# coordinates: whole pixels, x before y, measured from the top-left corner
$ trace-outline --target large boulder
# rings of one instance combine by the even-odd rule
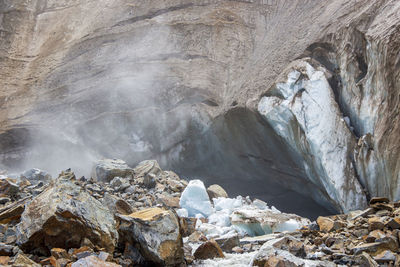
[[[21,216],[21,221],[17,228],[17,238],[19,246],[26,252],[49,255],[51,248],[67,248],[80,247],[81,243],[86,239],[110,252],[113,252],[118,234],[116,230],[116,223],[111,213],[107,207],[91,196],[82,188],[73,182],[74,175],[71,173],[64,173],[53,184],[29,203]]]
[[[221,197],[228,198],[228,194],[227,193],[221,186],[217,184],[213,184],[207,188],[207,192],[209,196],[210,200],[213,200],[211,199]]]
[[[93,167],[92,172],[92,176],[96,181],[109,182],[115,177],[125,177],[132,176],[133,172],[133,171],[123,160],[117,159],[102,159],[97,162]]]
[[[178,266],[184,263],[184,257],[182,237],[181,238],[179,220],[176,214],[172,211],[159,208],[150,208],[137,212],[133,213],[127,216],[120,215],[121,222],[119,227],[120,241],[125,247],[132,245],[137,248],[146,261],[150,264],[157,266]]]

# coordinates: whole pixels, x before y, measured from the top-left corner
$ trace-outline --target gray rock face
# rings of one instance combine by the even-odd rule
[[[108,252],[113,252],[118,234],[116,231],[116,223],[112,214],[104,205],[94,198],[89,195],[84,189],[74,184],[71,180],[62,176],[57,179],[55,184],[36,197],[26,206],[17,229],[17,239],[19,246],[25,251],[32,252],[34,249],[36,253],[48,255],[51,248],[64,248],[79,247],[86,237],[93,243],[105,248]]]
[[[398,62],[399,38],[396,28],[399,23],[400,3],[396,0],[324,1],[206,1],[150,0],[133,4],[124,0],[110,1],[5,1],[0,4],[1,31],[0,54],[0,163],[9,168],[19,163],[54,170],[64,169],[66,163],[74,169],[89,172],[82,167],[101,157],[119,157],[132,165],[145,159],[156,158],[162,167],[177,170],[179,174],[192,177],[205,177],[208,184],[218,183],[231,194],[250,194],[288,211],[321,213],[321,209],[311,198],[331,211],[363,207],[365,196],[386,196],[397,201],[400,197],[399,129],[400,103],[398,93],[400,87]],[[281,130],[267,118],[261,119],[257,108],[264,97],[272,98],[269,89],[280,83],[277,79],[294,59],[311,57],[326,69],[335,115],[343,114],[343,121],[336,119],[318,135],[328,137],[329,146],[317,150],[313,131],[300,121],[295,121]],[[337,173],[332,173],[330,161],[333,157],[339,166]],[[314,117],[316,109],[306,109],[301,115]],[[288,130],[297,130],[298,136],[284,137]],[[286,105],[286,112],[294,111]],[[299,103],[301,96],[293,102]]]

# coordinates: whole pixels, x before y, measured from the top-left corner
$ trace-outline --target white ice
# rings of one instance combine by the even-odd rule
[[[203,215],[201,216],[207,217],[213,213],[213,209],[208,195],[205,187],[202,181],[198,180],[191,180],[188,185],[183,192],[180,199],[180,207],[186,209],[189,217],[198,217],[198,214]]]

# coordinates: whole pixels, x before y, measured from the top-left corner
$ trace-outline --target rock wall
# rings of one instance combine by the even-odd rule
[[[210,183],[218,182],[231,192],[258,195],[273,204],[290,209],[316,210],[318,206],[310,197],[331,211],[364,207],[367,197],[378,195],[399,199],[398,183],[400,174],[398,134],[399,130],[399,40],[400,2],[393,0],[376,1],[364,0],[307,1],[279,0],[227,1],[156,0],[144,1],[98,1],[10,0],[0,2],[0,161],[4,168],[24,168],[34,165],[54,172],[69,167],[87,174],[93,160],[103,157],[122,158],[133,165],[143,159],[156,158],[161,164],[189,177],[201,176]],[[277,113],[272,117],[265,116],[265,111],[270,109]],[[307,90],[315,93],[315,103],[308,97]],[[300,72],[296,65],[299,58],[302,66]]]

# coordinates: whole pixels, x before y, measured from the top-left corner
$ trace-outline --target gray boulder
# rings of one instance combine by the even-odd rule
[[[17,227],[17,244],[26,252],[49,255],[51,248],[65,248],[80,247],[82,242],[86,239],[110,252],[113,252],[118,234],[116,230],[116,223],[109,209],[100,202],[91,196],[82,188],[73,182],[71,173],[63,173],[52,185],[26,205],[25,209],[21,216],[21,221]]]
[[[115,177],[127,177],[132,176],[133,170],[127,165],[125,161],[118,159],[102,159],[104,160],[99,160],[94,166],[92,170],[92,176],[96,181],[109,182]]]

